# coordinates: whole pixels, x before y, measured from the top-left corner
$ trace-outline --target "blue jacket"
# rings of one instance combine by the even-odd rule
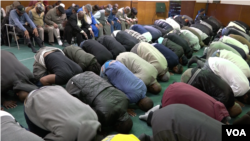
[[[11,11],[10,14],[9,19],[9,23],[10,25],[14,25],[21,29],[22,31],[26,31],[26,28],[22,25],[25,25],[25,22],[28,22],[34,30],[34,28],[36,28],[35,24],[33,22],[30,18],[27,13],[25,13],[21,16],[18,15],[16,11],[16,9],[15,9]]]
[[[118,89],[125,93],[131,103],[136,103],[143,98],[147,97],[146,96],[147,89],[146,86],[142,80],[138,78],[124,65],[118,61],[117,61],[113,63],[106,68],[105,72],[104,72],[108,79],[110,83],[116,87]]]
[[[171,50],[167,47],[163,46],[165,45],[159,44],[155,44],[154,47],[161,52],[166,59],[168,63],[168,67],[171,69],[179,64],[179,59],[177,55]]]
[[[116,17],[117,16],[112,13],[112,8],[109,10],[111,10],[110,15],[108,17],[108,22],[111,23],[113,21],[117,21],[119,19]]]
[[[148,32],[142,25],[136,24],[134,25],[133,25],[131,29],[141,34],[143,34],[147,32]]]

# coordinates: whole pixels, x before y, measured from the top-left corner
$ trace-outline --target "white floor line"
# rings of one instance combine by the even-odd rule
[[[35,57],[30,57],[32,58],[28,58],[20,60],[19,59],[20,63],[22,61],[28,60],[33,58]]]
[[[1,48],[1,50],[5,50],[10,49],[12,48],[3,48],[5,49]]]

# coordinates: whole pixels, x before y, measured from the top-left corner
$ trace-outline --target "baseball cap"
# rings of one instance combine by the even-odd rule
[[[18,5],[20,6],[17,6],[18,11],[21,11],[19,12],[23,14],[24,12],[25,14],[25,7],[22,5]]]
[[[58,6],[58,10],[59,10],[61,14],[65,14],[65,11],[63,7],[62,6]]]

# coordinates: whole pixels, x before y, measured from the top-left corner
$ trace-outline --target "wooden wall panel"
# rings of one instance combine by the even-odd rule
[[[250,6],[242,6],[241,12],[238,20],[242,21],[249,25],[250,27]]]
[[[216,9],[216,13],[215,17],[221,21],[224,26],[226,26],[230,21],[237,20],[239,18],[241,10],[241,6],[239,5],[234,5],[222,4],[218,4]]]
[[[193,16],[192,16],[194,20],[195,18],[198,13],[198,12],[201,8],[205,9],[206,7],[206,3],[195,3],[194,11],[193,12]]]
[[[1,1],[1,8],[4,8],[6,11],[6,6],[8,6],[14,3],[12,2],[14,1]],[[30,1],[20,1],[21,4],[26,7],[27,6],[28,6]]]
[[[194,14],[194,10],[193,10],[195,6],[196,1],[195,3],[195,1],[182,1],[181,4],[181,13],[179,14],[184,15],[186,15],[192,18]]]
[[[214,16],[215,18],[216,14],[216,9],[218,4],[214,3],[209,3],[207,14],[207,15],[212,16]]]
[[[147,25],[152,25],[155,20],[158,19],[166,19],[168,16],[169,6],[169,2],[164,2],[166,6],[166,13],[160,14],[156,14],[156,3],[159,2],[163,2],[161,1],[138,1],[137,5],[138,13],[137,18],[138,16],[138,24]]]

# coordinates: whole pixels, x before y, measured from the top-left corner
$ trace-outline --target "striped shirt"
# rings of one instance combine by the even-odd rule
[[[139,33],[133,30],[130,30],[126,29],[125,32],[126,32],[137,39],[141,42],[147,42],[147,39]]]

